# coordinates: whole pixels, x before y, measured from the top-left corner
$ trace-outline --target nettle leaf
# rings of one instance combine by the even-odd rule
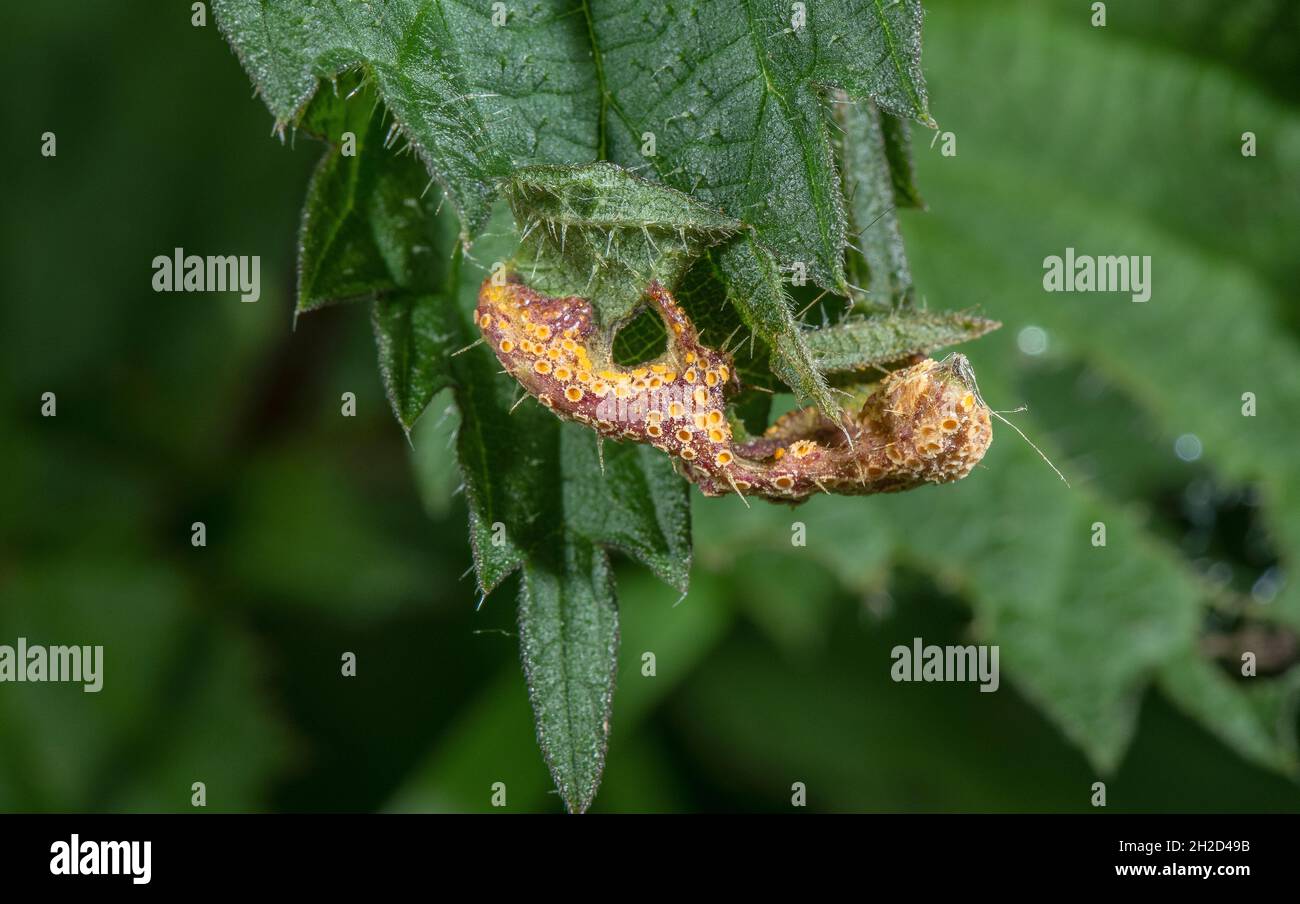
[[[608,559],[602,550],[580,538],[569,537],[551,546],[524,572],[520,601],[521,648],[525,673],[536,718],[538,738],[559,790],[571,812],[584,812],[592,802],[604,764],[617,663],[618,617],[614,599],[614,582]]]
[[[837,410],[832,396],[813,359],[804,337],[816,335],[803,330],[794,316],[774,257],[751,235],[739,235],[743,225],[679,193],[606,163],[577,167],[534,167],[520,170],[507,184],[506,192],[525,240],[513,262],[532,286],[553,295],[576,294],[591,298],[609,341],[610,334],[624,326],[640,305],[650,279],[677,286],[704,252],[734,236],[738,236],[717,252],[714,264],[716,298],[727,297],[738,317],[719,317],[706,309],[696,320],[708,342],[733,338],[736,326],[746,325],[776,356],[762,355],[759,368],[740,371],[764,388],[772,385],[766,374],[768,367],[798,396],[831,411]],[[663,327],[657,316],[648,316],[617,335],[624,360],[639,360],[663,345]],[[901,342],[899,323],[890,324],[879,342]],[[908,351],[920,350],[938,337],[933,328]],[[851,339],[841,339],[841,348],[847,341],[867,341],[861,324]],[[681,295],[689,310],[696,310],[688,287]],[[716,330],[726,322],[726,335]]]
[[[921,3],[810,2],[798,8],[778,0],[737,5],[717,0],[686,5],[643,5],[628,0],[590,5],[591,27],[603,86],[602,155],[632,168],[650,166],[659,179],[753,226],[757,237],[737,240],[722,253],[721,269],[743,320],[772,351],[772,368],[796,394],[834,417],[838,409],[801,336],[784,287],[783,271],[802,269],[821,286],[848,295],[844,258],[848,221],[835,163],[823,87],[837,87],[857,101],[874,101],[892,113],[930,122],[920,62]]]
[[[495,10],[493,4],[449,4],[428,0],[395,0],[383,4],[289,0],[214,0],[217,21],[282,129],[300,118],[321,81],[358,67],[373,75],[377,93],[434,178],[443,185],[467,236],[475,234],[488,218],[496,181],[522,163],[587,161],[597,156],[597,85],[581,3],[549,0]]]
[[[379,131],[373,95],[369,92],[343,103],[336,96],[320,98],[310,108],[303,121],[312,132],[336,144],[322,157],[310,181],[299,233],[298,276],[296,313],[311,311],[331,303],[373,299],[378,294],[399,288],[378,250],[367,208],[376,189],[376,167],[369,166],[370,154],[363,154],[372,140],[372,131]],[[342,136],[348,132],[355,137],[355,155],[342,154]],[[376,149],[382,139],[376,135]]]
[[[797,396],[835,415],[834,401],[802,338],[781,278],[786,270],[808,271],[814,280],[841,293],[849,291],[843,265],[848,219],[836,171],[823,88],[834,87],[856,100],[929,123],[920,59],[920,3],[814,2],[803,12],[774,1],[742,18],[720,1],[686,9],[663,7],[643,16],[617,4],[536,3],[525,11],[445,7],[421,0],[386,5],[378,14],[363,5],[306,5],[225,0],[217,6],[219,21],[281,125],[311,119],[309,105],[319,78],[363,79],[394,116],[383,142],[400,132],[444,188],[458,212],[465,240],[481,231],[491,199],[504,183],[516,204],[534,202],[543,177],[521,183],[514,174],[520,165],[543,162],[572,164],[602,156],[637,168],[652,163],[656,177],[687,192],[730,231],[737,220],[753,226],[758,236],[725,251],[721,268],[742,318],[770,350],[772,367]],[[605,258],[639,261],[641,248],[603,254],[594,244],[565,247],[568,230],[561,225],[559,255],[537,234],[538,253],[523,252],[545,281],[583,286],[611,321],[625,320],[640,300],[635,281],[676,275],[684,256],[669,249],[663,264],[611,267]],[[338,292],[317,286],[317,273],[305,274],[303,308],[319,304],[319,297],[348,298],[387,279],[330,250],[364,244],[355,237],[313,230]],[[343,197],[318,199],[342,230],[348,227],[345,204],[376,191],[361,166],[344,158]],[[897,153],[906,140],[901,122],[889,119],[888,166],[878,161],[899,187],[910,185]],[[595,197],[618,188],[608,170],[588,172],[568,188]],[[642,218],[644,240],[660,251],[654,225],[672,223],[651,205]],[[592,215],[634,216],[638,208],[624,203],[622,210],[591,210]],[[403,407],[403,422],[428,396],[418,395]],[[701,112],[698,98],[718,98]],[[598,237],[599,221],[585,234]]]
[[[372,317],[385,389],[397,419],[408,433],[435,393],[448,384],[447,359],[461,337],[448,320],[448,283],[454,275],[450,254],[458,235],[454,219],[432,215],[441,197],[430,195],[424,169],[413,156],[390,153],[382,145],[384,114],[372,92],[357,82],[351,91],[318,96],[303,121],[331,144],[310,181],[300,229],[298,314],[333,303],[372,300]],[[349,148],[343,141],[346,134],[354,139]]]
[[[609,162],[573,167],[538,166],[518,170],[505,184],[505,193],[524,238],[514,261],[532,286],[551,295],[577,294],[589,298],[608,341],[641,303],[647,285],[653,278],[668,286],[675,285],[692,262],[706,250],[742,230],[740,222],[702,204],[680,192],[642,178]]]
[[[437,294],[420,294],[410,293],[376,301],[372,309],[372,326],[376,341],[379,367],[388,398],[397,418],[408,433],[436,394],[449,383],[445,360],[458,333],[451,322],[446,298]]]
[[[892,307],[910,305],[914,294],[911,274],[895,209],[901,206],[916,206],[919,202],[911,166],[909,131],[905,122],[882,112],[871,100],[854,103],[841,95],[834,107],[841,130],[839,141],[841,175],[848,204],[850,229],[855,242],[848,243],[847,267],[855,288],[877,306]]]
[[[606,547],[619,550],[636,558],[666,583],[685,595],[688,589],[692,551],[688,505],[683,504],[684,483],[664,456],[648,446],[628,443],[598,445],[591,441],[590,432],[570,423],[561,431],[561,457],[566,525],[572,532]]]
[[[616,549],[636,558],[683,594],[687,588],[691,550],[688,485],[676,476],[667,457],[640,446],[606,443],[602,455],[592,431],[564,422],[529,398],[518,404],[521,392],[512,381],[499,377],[500,366],[491,351],[479,345],[452,359],[457,405],[461,412],[458,451],[470,506],[471,538],[480,588],[487,594],[515,570],[522,570],[520,605],[521,648],[542,751],[569,810],[581,813],[591,802],[601,773],[610,724],[617,641],[616,600],[605,549]],[[482,266],[463,261],[457,310],[467,339],[475,330],[472,319],[479,286],[495,262],[508,258],[516,238],[507,210],[499,209],[476,253],[482,254]]]
[[[336,210],[346,211],[336,252],[344,259],[360,261],[364,273],[385,272],[370,294],[377,295],[372,316],[384,379],[399,418],[409,427],[440,388],[451,385],[459,419],[455,444],[469,505],[471,542],[480,591],[486,596],[514,572],[522,570],[520,600],[521,649],[543,753],[569,810],[584,811],[594,796],[604,761],[617,659],[617,608],[606,548],[633,556],[678,590],[686,591],[691,553],[687,489],[664,456],[636,446],[606,446],[603,471],[594,433],[566,423],[530,399],[519,405],[519,388],[503,377],[493,353],[479,343],[473,316],[479,285],[492,269],[513,255],[518,238],[507,210],[499,208],[474,250],[481,263],[469,258],[459,244],[451,210],[438,213],[433,199],[420,199],[414,190],[421,178],[418,162],[369,143],[357,165],[338,160],[339,148],[332,147],[315,178],[304,217],[319,226]],[[346,197],[356,184],[391,185],[395,190],[341,204],[317,206],[316,199]],[[404,256],[383,251],[399,244],[419,252]]]
[[[787,275],[804,271],[827,290],[849,292],[843,261],[849,224],[823,90],[834,88],[873,111],[875,132],[857,153],[876,156],[871,182],[853,193],[884,192],[898,205],[915,201],[901,116],[930,122],[919,65],[920,3],[811,2],[804,14],[772,0],[740,16],[722,1],[685,8],[541,0],[521,9],[403,0],[381,4],[217,0],[218,21],[283,130],[291,124],[322,136],[331,144],[310,185],[301,234],[299,313],[337,302],[369,301],[386,393],[408,433],[437,392],[450,387],[458,417],[456,448],[470,512],[470,533],[479,587],[484,596],[520,571],[521,646],[543,753],[570,810],[585,810],[596,791],[608,733],[618,618],[606,550],[623,550],[685,593],[691,552],[686,486],[665,457],[645,448],[598,446],[594,435],[521,398],[480,338],[472,318],[479,283],[508,262],[546,292],[590,297],[609,341],[634,318],[648,281],[680,284],[686,303],[713,309],[697,323],[719,345],[747,326],[750,357],[736,369],[756,386],[782,387],[834,414],[837,407],[787,290]],[[924,348],[973,334],[974,324],[915,322],[880,329],[845,323],[822,357],[831,368],[858,369],[907,341]],[[736,416],[759,429],[770,401],[751,394],[736,401]],[[892,248],[894,288],[905,295],[901,250]],[[514,212],[521,234],[494,199],[503,192]],[[632,174],[649,163],[656,183]]]
[[[752,236],[745,236],[729,245],[718,254],[717,266],[726,284],[728,297],[746,327],[762,340],[772,354],[768,362],[773,374],[792,390],[798,400],[813,404],[832,417],[838,417],[839,409],[823,374],[818,370],[802,328],[794,313],[775,257]]]
[[[889,111],[927,121],[929,117],[920,61],[920,2],[881,3],[813,0],[797,9],[782,0],[761,0],[740,5],[722,0],[684,4],[649,4],[606,1],[590,5],[591,27],[604,88],[603,122],[606,157],[629,166],[650,165],[662,180],[754,226],[761,241],[775,249],[783,264],[801,260],[821,285],[842,290],[846,220],[834,164],[827,113],[820,87],[838,87],[857,100],[874,99]]]
[[[877,316],[847,318],[839,323],[806,333],[807,342],[817,367],[825,374],[868,372],[876,366],[898,361],[912,354],[929,354],[939,349],[973,340],[1000,327],[998,322],[961,312],[931,312],[908,308]]]
[[[430,410],[413,431],[410,454],[413,473],[422,504],[431,518],[442,521],[451,512],[455,497],[461,490],[462,481],[455,452],[456,435],[461,421],[450,389],[443,389],[430,403]]]

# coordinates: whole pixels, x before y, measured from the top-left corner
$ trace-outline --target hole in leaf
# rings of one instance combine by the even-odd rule
[[[631,321],[620,329],[614,340],[613,359],[618,366],[629,367],[656,359],[667,350],[667,337],[666,330],[660,317],[653,309],[644,308]]]

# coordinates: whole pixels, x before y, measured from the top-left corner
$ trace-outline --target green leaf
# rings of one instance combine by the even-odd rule
[[[1295,710],[1300,667],[1240,681],[1206,658],[1199,640],[1224,606],[1237,618],[1297,625],[1294,581],[1269,603],[1211,587],[1162,529],[1159,501],[1200,475],[1261,489],[1259,511],[1285,571],[1293,573],[1300,540],[1295,503],[1300,485],[1287,412],[1300,408],[1300,358],[1293,337],[1279,327],[1289,286],[1278,270],[1278,225],[1295,222],[1294,177],[1278,159],[1243,160],[1239,151],[1241,122],[1268,122],[1276,148],[1300,147],[1300,117],[1189,61],[1127,44],[1102,44],[1068,12],[1058,19],[1038,5],[1005,4],[994,15],[959,4],[935,4],[928,73],[952,110],[943,118],[973,153],[917,161],[932,197],[944,198],[927,216],[904,221],[920,290],[988,305],[1009,328],[970,352],[984,395],[995,408],[1012,408],[1032,394],[1037,401],[1013,419],[1072,479],[1067,489],[1019,437],[1000,423],[982,467],[955,487],[868,501],[869,513],[845,500],[818,500],[801,509],[810,553],[857,589],[880,589],[895,561],[916,567],[971,604],[976,637],[1000,644],[1005,677],[1026,693],[1099,768],[1114,768],[1132,738],[1142,694],[1153,685],[1245,758],[1292,776],[1296,775]],[[1082,253],[1150,254],[1154,294],[1144,305],[1117,294],[1046,295],[1042,289],[1043,259],[1070,246]],[[733,556],[738,548],[788,549],[789,520],[724,502],[697,510],[698,557]],[[1016,58],[994,93],[969,75],[989,59]],[[1039,393],[1051,363],[1076,363],[1085,378]],[[1173,437],[1192,432],[1203,442],[1202,461],[1189,465],[1173,455]],[[1023,354],[1015,339],[1031,325],[1050,338],[1044,355]],[[1198,108],[1198,133],[1221,138],[1187,145],[1185,110]],[[1242,417],[1240,395],[1248,390],[1271,403],[1254,417]],[[1105,548],[1089,543],[1098,521],[1108,529]],[[1207,223],[1196,212],[1213,208],[1233,221]],[[1133,167],[1133,147],[1162,166]],[[1070,71],[1072,90],[1061,95],[1059,72]],[[1047,130],[1035,110],[1056,110]],[[1095,112],[1114,111],[1098,133]],[[1124,86],[1124,104],[1113,104],[1115,86]]]
[[[894,113],[930,122],[920,63],[921,3],[813,2],[806,4],[806,21],[795,23],[791,5],[771,0],[736,4],[717,1],[641,8],[613,1],[590,4],[589,13],[603,98],[602,155],[632,168],[651,166],[657,177],[755,228],[756,238],[740,238],[721,252],[720,270],[743,321],[771,350],[771,369],[801,398],[835,417],[839,411],[805,344],[783,287],[782,270],[802,266],[818,284],[843,294],[850,293],[843,266],[848,221],[835,164],[823,88],[837,87],[854,100],[877,103]]]
[[[566,424],[562,427],[560,456],[564,486],[564,504],[567,528],[591,541],[625,553],[646,565],[660,580],[684,594],[688,591],[691,556],[689,506],[683,498],[685,484],[673,469],[670,459],[650,446],[625,443],[606,443],[601,450],[589,431],[577,425]]]
[[[607,162],[575,167],[539,166],[518,170],[506,184],[506,194],[525,239],[514,262],[533,287],[553,296],[576,294],[590,299],[607,341],[641,304],[646,286],[652,279],[673,287],[700,253],[740,231],[741,224],[675,190],[644,179]]]
[[[803,331],[793,311],[774,257],[752,237],[742,237],[725,247],[718,256],[718,267],[725,280],[729,299],[738,312],[742,321],[771,351],[770,366],[773,373],[793,391],[798,400],[815,405],[829,416],[838,417],[839,408],[824,378],[814,362]]]
[[[871,101],[853,103],[841,97],[834,107],[841,130],[838,146],[841,158],[841,175],[849,209],[849,224],[857,244],[849,243],[847,268],[856,286],[875,305],[889,307],[910,305],[914,295],[911,274],[896,213],[896,207],[917,203],[906,125],[882,112]]]
[[[564,537],[550,549],[531,557],[522,582],[519,612],[522,656],[537,725],[537,735],[560,793],[571,812],[584,813],[593,800],[604,767],[617,662],[618,623],[613,580],[607,556],[601,549],[576,537]]]
[[[431,402],[431,416],[421,420],[412,432],[410,452],[414,476],[423,506],[430,517],[436,520],[446,517],[452,506],[454,496],[463,483],[455,455],[456,435],[460,420],[450,388],[440,392]]]
[[[383,4],[282,0],[215,0],[214,11],[219,24],[282,129],[302,116],[320,81],[360,67],[374,83],[377,94],[396,119],[395,127],[418,153],[432,177],[444,186],[466,235],[475,235],[488,216],[496,181],[524,163],[585,161],[596,157],[598,100],[586,29],[578,3],[556,0],[508,8],[504,24],[495,24],[492,4],[451,4],[425,0],[398,0]]]
[[[399,421],[408,433],[436,393],[450,383],[445,360],[454,350],[454,344],[459,335],[450,321],[447,298],[434,294],[404,294],[376,301],[372,308],[372,322],[378,350],[379,366],[388,398]]]
[[[726,253],[721,268],[743,319],[770,350],[773,369],[799,396],[835,416],[834,402],[805,346],[780,280],[784,268],[807,268],[821,285],[848,293],[844,272],[846,216],[822,89],[832,87],[865,104],[929,122],[920,64],[920,3],[813,2],[804,20],[776,0],[747,4],[741,17],[723,2],[632,15],[617,4],[539,4],[494,28],[490,13],[414,0],[387,6],[378,18],[363,7],[223,0],[217,10],[223,28],[280,123],[298,121],[309,129],[350,127],[362,146],[387,145],[399,131],[447,190],[467,238],[481,231],[490,199],[504,184],[529,237],[518,261],[553,295],[561,288],[593,299],[607,339],[632,317],[649,277],[671,283],[700,251],[749,223],[758,235]],[[322,165],[343,173],[321,173],[310,192],[320,221],[305,220],[302,310],[332,299],[349,299],[389,285],[392,276],[365,270],[370,240],[356,221],[373,196],[412,195],[406,183],[389,190],[355,158],[334,158]],[[580,163],[599,155],[635,168],[651,163],[658,179],[691,193],[691,199],[659,193],[615,168],[517,170],[530,163]],[[395,408],[407,429],[437,383],[428,374],[402,375],[385,373]],[[914,189],[903,167],[906,128],[891,118],[887,136],[873,145],[878,170],[891,170],[889,194]],[[360,93],[366,102],[342,114],[316,84],[333,77],[335,98]],[[905,262],[889,272],[904,296]],[[391,125],[374,116],[375,100],[393,115]],[[380,247],[381,254],[412,245],[396,241]],[[698,110],[691,91],[711,102]],[[650,131],[657,150],[641,146]]]
[[[520,612],[522,651],[543,754],[570,811],[579,812],[588,807],[603,765],[616,660],[616,606],[604,548],[617,549],[637,558],[668,583],[685,592],[691,551],[687,484],[675,476],[668,458],[639,447],[607,444],[602,472],[594,433],[578,425],[560,422],[551,412],[528,398],[515,409],[516,385],[500,374],[497,360],[486,347],[478,346],[452,360],[460,419],[459,454],[470,504],[471,536],[480,588],[487,594],[514,570],[522,569]],[[479,285],[488,272],[466,265],[460,281],[460,316],[468,335]],[[484,257],[504,256],[505,242],[513,240],[508,218],[500,211],[490,232],[497,236]],[[567,638],[558,649],[549,644],[554,637]]]
[[[368,300],[399,287],[379,251],[367,211],[380,169],[369,164],[372,154],[382,153],[378,140],[370,147],[372,129],[377,129],[373,95],[367,94],[346,99],[328,98],[312,105],[311,126],[333,147],[323,155],[310,181],[299,233],[298,277],[296,313],[309,312],[331,303]],[[341,136],[350,131],[356,138],[356,155],[347,157],[341,153]]]
[[[390,153],[381,144],[382,117],[373,94],[360,85],[342,94],[318,96],[309,109],[308,122],[330,145],[314,173],[308,191],[300,229],[298,314],[336,303],[373,299],[372,322],[379,354],[379,366],[388,399],[402,427],[409,432],[435,393],[450,382],[446,362],[461,337],[449,318],[448,281],[452,277],[451,254],[457,235],[454,219],[432,215],[439,198],[426,196],[427,178],[415,157]],[[354,153],[344,153],[343,135],[350,131],[355,137]]]
[[[1300,777],[1300,756],[1297,751],[1296,719],[1300,709],[1300,670],[1293,669],[1279,681],[1253,681],[1246,683],[1229,680],[1220,667],[1208,661],[1196,649],[1188,648],[1165,664],[1159,675],[1160,686],[1174,703],[1200,720],[1212,732],[1248,760],[1295,778]]]
[[[778,0],[752,0],[739,4],[718,0],[688,4],[641,4],[608,0],[587,6],[603,95],[603,156],[630,167],[650,165],[662,180],[754,226],[761,240],[773,248],[783,265],[801,261],[824,288],[844,289],[845,215],[836,177],[825,107],[818,87],[839,87],[856,100],[874,99],[890,112],[929,121],[926,93],[920,69],[921,3],[809,0],[804,21],[794,22],[792,5]]]
[[[880,118],[880,125],[883,136],[885,152],[888,161],[895,205],[899,208],[924,208],[925,204],[921,197],[917,184],[911,144],[911,128],[908,120],[889,113],[881,113],[875,108]]]
[[[10,646],[21,636],[31,645],[102,646],[98,692],[87,693],[79,683],[49,682],[7,687],[0,697],[0,807],[7,811],[191,812],[191,783],[205,782],[209,810],[244,813],[261,806],[290,753],[289,741],[259,685],[258,647],[229,621],[190,604],[196,590],[173,567],[141,553],[118,551],[115,555],[68,552],[44,560],[33,558],[5,572],[0,610],[0,634]]]
[[[932,312],[904,308],[891,313],[868,317],[854,317],[806,334],[806,341],[818,369],[827,374],[867,371],[875,366],[897,361],[914,353],[929,354],[938,349],[974,340],[1000,327],[998,322],[959,312]]]
[[[509,258],[518,239],[507,212],[501,208],[475,251],[487,263],[476,266],[457,245],[454,233],[428,203],[403,198],[404,203],[369,207],[371,235],[421,235],[427,260],[450,260],[446,266],[407,267],[391,254],[383,262],[391,278],[408,286],[375,302],[374,322],[384,378],[400,418],[413,420],[442,385],[452,386],[459,417],[456,446],[470,512],[470,535],[480,591],[486,595],[522,568],[520,600],[521,649],[543,753],[569,810],[582,811],[590,804],[603,767],[617,645],[616,603],[605,548],[617,549],[635,557],[683,593],[687,585],[691,549],[686,488],[666,457],[636,446],[607,448],[603,472],[594,433],[561,421],[531,399],[516,407],[518,387],[503,375],[493,353],[480,343],[472,320],[478,289],[493,262]],[[368,165],[382,169],[375,181],[397,180],[411,160],[370,149]],[[342,168],[322,171],[344,178]]]

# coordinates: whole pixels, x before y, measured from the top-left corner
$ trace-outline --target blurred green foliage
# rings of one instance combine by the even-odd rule
[[[803,780],[812,810],[1089,810],[1090,783],[1106,778],[1110,810],[1295,810],[1295,646],[1249,682],[1234,678],[1237,640],[1248,629],[1294,638],[1300,619],[1294,571],[1300,544],[1300,485],[1289,419],[1300,406],[1294,237],[1300,233],[1300,113],[1295,92],[1296,38],[1285,4],[1243,3],[1220,30],[1218,4],[1111,3],[1107,29],[1089,28],[1086,3],[927,3],[925,61],[934,118],[958,137],[956,158],[916,135],[918,183],[930,209],[900,214],[918,294],[936,309],[976,307],[1006,327],[966,348],[995,408],[1031,407],[1013,418],[1072,478],[1068,490],[1014,433],[1002,428],[983,467],[961,484],[888,498],[819,500],[798,510],[695,498],[696,562],[687,599],[637,568],[619,569],[622,646],[608,768],[594,811],[781,810]],[[364,309],[329,309],[293,324],[294,240],[303,190],[321,146],[268,139],[270,119],[214,27],[191,28],[188,7],[88,7],[60,1],[0,13],[11,40],[7,201],[0,246],[7,280],[0,324],[0,639],[105,644],[105,688],[0,685],[0,810],[189,810],[192,781],[206,782],[210,810],[488,810],[492,782],[506,782],[510,811],[560,809],[536,743],[519,659],[513,587],[477,603],[443,397],[414,428],[409,446],[387,408]],[[1145,306],[1121,296],[1043,294],[1040,261],[1065,249],[1153,255],[1155,294]],[[149,262],[173,249],[262,255],[263,300],[152,293]],[[1001,643],[1003,689],[889,681],[889,648],[919,635],[930,643]],[[1191,432],[1203,443],[1198,461],[1178,459],[1173,439]],[[1046,350],[1027,355],[1016,342],[1028,326],[1044,331]],[[40,418],[40,393],[58,393],[58,417]],[[1240,133],[1257,132],[1259,157],[1240,156]],[[1087,542],[1096,519],[1110,526],[1104,551]],[[339,417],[342,392],[357,393],[358,418]],[[58,133],[58,157],[38,155],[43,131]],[[357,652],[358,677],[340,677],[341,652]],[[791,522],[807,524],[808,547],[790,547]],[[194,520],[208,524],[208,547],[190,547]],[[1240,416],[1243,391],[1258,394],[1258,417]],[[642,652],[656,653],[657,676],[641,677]]]

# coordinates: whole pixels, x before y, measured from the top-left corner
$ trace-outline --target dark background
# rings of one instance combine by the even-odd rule
[[[191,28],[189,3],[44,3],[6,8],[3,307],[0,311],[0,639],[106,645],[106,691],[84,696],[77,687],[0,685],[0,810],[189,810],[191,781],[206,782],[210,810],[486,810],[492,781],[507,782],[511,811],[560,808],[536,748],[516,640],[511,586],[476,608],[463,502],[455,487],[437,399],[409,446],[383,398],[365,309],[336,308],[291,321],[299,206],[319,145],[271,137],[271,118],[214,25]],[[1246,597],[1289,556],[1290,544],[1262,527],[1247,467],[1217,474],[1213,448],[1195,465],[1174,456],[1173,433],[1144,415],[1144,386],[1172,386],[1187,374],[1136,358],[1132,386],[1079,395],[1091,372],[1087,349],[1047,325],[1048,351],[1028,356],[1016,344],[1040,307],[1094,302],[1042,294],[1040,260],[1076,239],[1059,221],[1074,214],[1119,246],[1157,255],[1155,305],[1183,305],[1189,327],[1152,341],[1180,348],[1188,373],[1257,361],[1198,327],[1205,310],[1248,303],[1187,280],[1210,271],[1247,294],[1252,327],[1268,334],[1271,361],[1296,361],[1296,180],[1300,165],[1300,25],[1291,3],[1111,3],[1107,29],[1088,27],[1088,4],[927,3],[925,61],[935,116],[958,136],[959,157],[946,161],[918,130],[919,185],[931,208],[904,220],[918,286],[934,308],[978,307],[1006,328],[964,351],[1040,412],[1037,438],[1076,482],[1142,511],[1148,534],[1182,554],[1191,573],[1229,570],[1228,588]],[[812,810],[1089,810],[1090,784],[1106,777],[1111,810],[1300,810],[1300,787],[1220,740],[1155,690],[1139,696],[1138,732],[1114,773],[1104,776],[1018,688],[1005,660],[1000,693],[980,696],[971,685],[893,685],[888,649],[917,635],[941,644],[969,640],[972,614],[959,587],[902,558],[859,587],[796,551],[748,550],[733,539],[738,510],[696,498],[697,561],[687,602],[626,561],[619,563],[624,658],[606,776],[594,811],[786,810],[792,781],[806,781]],[[199,254],[261,254],[263,295],[256,305],[225,295],[153,293],[150,260],[178,246]],[[918,532],[945,513],[947,488],[889,501],[840,500],[776,517],[809,521],[813,549],[821,513],[892,519]],[[1044,491],[1007,502],[993,492],[968,524],[973,541],[993,543],[1007,518],[1031,531],[1060,488],[1043,465],[1027,479]],[[1245,128],[1262,135],[1258,161],[1206,165],[1210,147],[1230,162]],[[998,454],[1019,440],[1003,428],[976,483],[1010,464]],[[1272,408],[1274,440],[1295,447],[1288,413]],[[658,653],[658,678],[638,677],[641,650]],[[1278,399],[1295,387],[1295,372],[1274,366]],[[358,653],[358,678],[339,677],[341,651]],[[190,522],[207,523],[208,547],[190,546]],[[40,157],[40,134],[57,133],[58,157]],[[57,393],[58,417],[40,417],[40,395]],[[339,396],[356,393],[358,417],[340,417]],[[1234,384],[1219,419],[1239,424]],[[1006,250],[998,261],[978,241]]]

